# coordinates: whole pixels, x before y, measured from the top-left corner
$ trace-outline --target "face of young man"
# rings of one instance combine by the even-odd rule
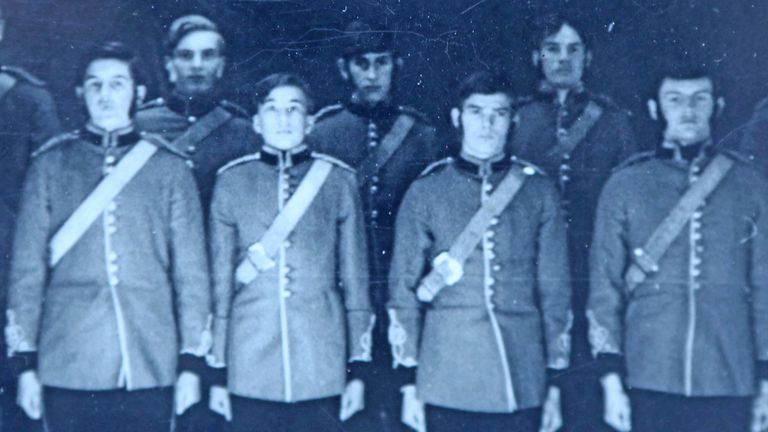
[[[195,31],[181,39],[170,57],[166,61],[166,68],[169,74],[169,79],[179,93],[189,96],[194,96],[208,93],[213,91],[218,81],[223,75],[225,61],[221,51],[221,37],[218,33],[211,31]]]
[[[578,85],[582,79],[585,66],[589,59],[589,55],[581,37],[573,27],[564,24],[557,33],[551,35],[544,39],[539,50],[534,52],[534,61],[535,65],[541,64],[542,71],[546,81],[556,88],[571,89]]]
[[[311,121],[307,111],[308,100],[302,89],[292,86],[281,86],[272,90],[258,109],[257,113],[253,118],[254,130],[261,135],[267,145],[282,150],[287,150],[299,146],[311,129]]]
[[[369,105],[373,106],[387,99],[389,96],[392,85],[393,73],[395,69],[395,59],[391,53],[387,52],[381,53],[367,53],[356,55],[346,62],[346,71],[342,71],[344,77],[351,80],[354,85],[356,94],[359,99]]]
[[[463,102],[462,107],[452,109],[451,113],[453,125],[462,131],[462,151],[481,159],[487,159],[503,152],[512,120],[511,98],[504,93],[495,93],[493,94],[473,94]]]
[[[696,79],[665,79],[660,86],[658,97],[660,111],[666,122],[666,129],[663,136],[668,141],[684,145],[698,143],[711,137],[711,127],[710,122],[714,115],[717,103],[714,96],[712,81],[708,78],[704,77]],[[652,117],[656,109],[651,105]]]
[[[90,119],[94,124],[107,130],[112,130],[130,124],[131,108],[137,90],[131,74],[130,67],[126,62],[115,59],[97,59],[90,64],[86,70],[82,87],[78,87],[78,93],[83,97]]]

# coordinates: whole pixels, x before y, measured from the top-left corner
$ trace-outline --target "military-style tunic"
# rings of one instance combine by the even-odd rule
[[[265,146],[262,152],[236,160],[222,168],[217,180],[210,216],[210,234],[214,291],[214,364],[227,367],[229,392],[239,396],[272,401],[293,402],[339,395],[344,391],[348,361],[370,361],[373,318],[369,300],[366,246],[361,206],[354,172],[344,164],[327,156],[311,152],[304,146],[285,153]],[[247,286],[235,281],[235,270],[250,246],[259,241],[280,211],[295,192],[316,158],[330,161],[335,165],[315,198],[279,250],[275,266],[261,273]]]
[[[0,183],[0,288],[0,301],[5,301],[7,270],[17,209],[27,168],[32,151],[60,130],[60,126],[54,103],[43,82],[21,69],[8,66],[0,66],[0,170],[3,174],[3,179]]]
[[[625,360],[628,384],[633,388],[693,396],[748,396],[755,391],[755,360],[768,361],[768,193],[768,183],[749,164],[739,160],[698,210],[657,264],[660,268],[630,293],[623,279],[634,249],[643,246],[690,185],[697,180],[713,156],[708,146],[706,153],[690,162],[672,157],[672,150],[664,149],[638,157],[611,176],[601,195],[591,258],[591,291],[587,314],[590,320],[590,341],[595,355],[622,354]]]
[[[740,134],[736,134],[736,137],[742,138],[735,146],[739,151],[744,153],[755,160],[756,167],[764,176],[768,178],[768,97],[760,102],[756,106],[752,116]]]
[[[412,184],[406,195],[397,218],[395,247],[390,276],[390,339],[396,363],[406,366],[417,365],[417,396],[428,404],[469,411],[505,413],[540,406],[545,395],[545,368],[562,369],[568,366],[570,346],[570,288],[564,223],[555,186],[550,180],[522,161],[506,158],[490,162],[480,162],[462,157],[443,161]],[[454,285],[443,288],[426,308],[418,301],[415,291],[434,257],[449,249],[474,214],[507,174],[511,165],[524,164],[528,176],[517,195],[487,229],[481,242],[465,263],[462,278]]]
[[[360,180],[363,208],[368,242],[374,304],[383,312],[386,301],[386,283],[394,236],[394,225],[398,207],[408,187],[429,164],[438,160],[443,153],[435,141],[435,129],[422,114],[410,108],[383,103],[374,108],[368,108],[358,103],[350,101],[342,105],[330,106],[318,112],[316,125],[309,139],[313,146],[320,151],[342,160],[356,169],[380,146],[382,141],[392,129],[399,116],[408,116],[415,122],[392,157],[372,175]]]
[[[57,137],[41,148],[32,161],[23,194],[13,249],[6,330],[10,355],[38,351],[38,372],[43,385],[79,390],[140,389],[173,385],[177,374],[177,360],[180,354],[204,355],[210,347],[209,321],[210,297],[202,214],[191,171],[182,157],[171,152],[160,138],[138,133],[131,127],[109,133],[88,125],[83,130]],[[142,137],[160,148],[87,230],[82,237],[53,268],[49,268],[49,240],[103,178]]]
[[[574,353],[580,361],[589,359],[585,335],[586,324],[583,314],[584,306],[588,293],[588,259],[594,224],[594,217],[600,191],[614,168],[637,150],[628,112],[615,105],[608,97],[593,93],[583,88],[570,92],[564,104],[558,103],[556,91],[543,81],[534,96],[527,99],[517,112],[518,120],[512,142],[514,154],[539,166],[557,182],[566,218],[576,318]],[[559,139],[578,139],[578,143],[572,151],[565,151],[558,147]],[[601,112],[594,122],[584,121],[585,113],[597,109]],[[582,122],[589,127],[582,127]]]
[[[193,171],[200,192],[203,209],[207,212],[211,198],[217,170],[229,161],[258,150],[260,140],[253,130],[247,112],[230,102],[212,97],[189,98],[173,93],[167,100],[160,98],[143,105],[136,114],[136,123],[139,128],[159,135],[171,143],[176,150],[186,155],[193,167]],[[191,129],[195,132],[188,138],[180,138]]]

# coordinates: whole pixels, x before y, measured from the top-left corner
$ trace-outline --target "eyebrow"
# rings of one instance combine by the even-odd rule
[[[120,75],[112,76],[105,79],[130,79],[130,77],[126,75]],[[90,75],[86,75],[84,79],[85,81],[93,79],[99,79],[101,78],[95,75],[89,74]]]

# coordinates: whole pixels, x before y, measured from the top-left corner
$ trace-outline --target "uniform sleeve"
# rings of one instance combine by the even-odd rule
[[[768,379],[766,364],[768,360],[768,198],[765,193],[757,193],[753,195],[758,207],[752,221],[752,232],[754,236],[751,240],[751,250],[750,277],[752,297],[752,320],[757,359],[760,363],[761,379]],[[768,190],[768,183],[756,175],[751,185],[755,190]]]
[[[340,272],[340,280],[343,291],[347,320],[347,326],[349,361],[362,361],[369,362],[372,358],[372,333],[375,322],[375,316],[372,312],[369,290],[369,275],[366,236],[361,202],[358,187],[353,175],[349,173],[342,183],[340,202],[341,210],[337,227],[338,231],[338,241],[337,250]]]
[[[28,172],[20,205],[13,244],[7,305],[5,335],[9,357],[19,353],[37,351],[37,341],[48,269],[47,254],[47,247],[52,228],[49,207],[49,191],[46,184],[45,174],[47,170],[42,159],[36,159],[32,163]]]
[[[625,230],[627,219],[622,204],[622,193],[614,178],[609,179],[599,200],[596,218],[595,230],[591,248],[590,265],[590,291],[586,313],[589,323],[589,340],[593,355],[599,359],[612,359],[610,364],[615,364],[615,356],[622,354],[621,348],[623,344],[623,313],[625,305],[624,289],[625,285],[623,277],[627,264],[628,255]],[[606,373],[619,371],[605,370]]]
[[[388,332],[388,338],[392,350],[393,366],[413,367],[417,365],[418,353],[422,326],[422,316],[421,305],[416,294],[416,290],[427,269],[427,262],[432,244],[428,229],[426,211],[423,200],[418,197],[418,190],[412,185],[404,197],[396,219],[394,247],[389,277],[389,300],[387,306],[390,322]]]
[[[33,124],[32,148],[37,148],[47,140],[59,132],[61,128],[55,104],[49,92],[41,88],[36,97],[35,109],[32,120]]]
[[[181,354],[191,354],[198,357],[206,356],[211,348],[210,285],[202,212],[199,196],[191,170],[184,165],[172,186],[171,209],[171,236],[172,278],[176,295],[176,304],[181,345]]]
[[[538,266],[537,270],[538,290],[546,344],[547,368],[559,370],[567,368],[569,364],[571,344],[570,332],[572,324],[570,275],[565,225],[557,191],[552,183],[541,183],[546,185],[542,195],[543,205],[538,237]]]
[[[235,288],[234,274],[237,263],[237,238],[236,223],[231,213],[226,197],[230,190],[225,176],[219,176],[214,189],[209,218],[209,239],[213,293],[213,345],[211,365],[215,367],[224,367],[226,363],[227,339],[232,300],[234,296]]]

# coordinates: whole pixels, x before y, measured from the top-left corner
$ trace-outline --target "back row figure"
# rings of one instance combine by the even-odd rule
[[[586,88],[582,79],[593,55],[585,31],[571,16],[550,15],[540,18],[531,58],[542,79],[532,97],[514,94],[509,78],[491,70],[469,74],[456,91],[449,115],[455,138],[440,137],[424,114],[393,99],[393,90],[407,65],[387,29],[357,20],[350,25],[336,64],[351,93],[339,104],[316,110],[308,82],[291,73],[274,73],[254,85],[250,112],[218,96],[227,46],[214,22],[197,14],[174,20],[165,42],[165,65],[173,91],[166,98],[145,102],[146,83],[135,53],[118,41],[93,46],[78,65],[76,90],[89,117],[80,129],[48,139],[59,127],[50,97],[38,81],[20,69],[3,67],[0,78],[3,184],[3,254],[11,256],[7,276],[5,397],[16,397],[3,405],[4,430],[37,430],[42,419],[48,431],[335,431],[537,431],[614,429],[620,431],[768,431],[768,194],[768,181],[752,154],[764,151],[751,129],[746,153],[713,143],[712,128],[725,105],[719,82],[710,70],[684,61],[659,75],[648,101],[649,116],[659,124],[656,151],[638,153],[629,112]]]

